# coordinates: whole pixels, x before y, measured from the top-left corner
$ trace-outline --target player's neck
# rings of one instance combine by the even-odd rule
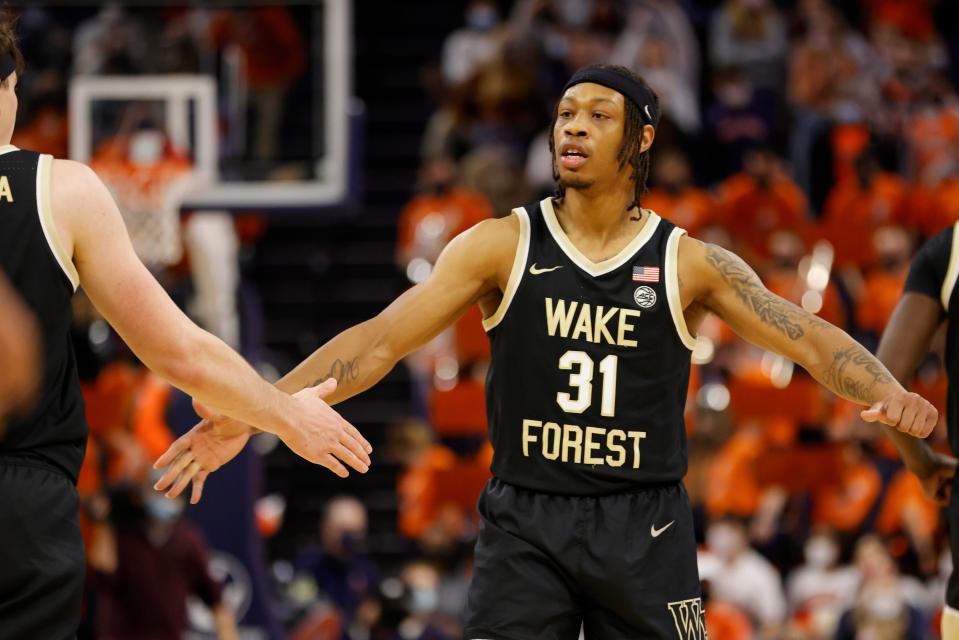
[[[566,189],[564,197],[557,202],[556,210],[561,219],[564,228],[596,237],[602,240],[614,238],[624,231],[624,227],[630,227],[630,234],[636,231],[635,225],[642,215],[634,208],[629,210],[629,205],[632,200],[632,191],[626,192],[617,189],[601,190],[594,186],[588,190]]]

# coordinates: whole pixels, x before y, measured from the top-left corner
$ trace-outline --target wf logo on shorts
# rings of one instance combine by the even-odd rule
[[[707,635],[704,618],[704,613],[701,598],[691,599],[667,603],[667,607],[672,615],[676,628],[680,640],[707,640]]]

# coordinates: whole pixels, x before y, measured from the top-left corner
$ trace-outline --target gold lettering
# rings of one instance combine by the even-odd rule
[[[568,452],[571,447],[574,452],[574,462],[578,464],[582,462],[582,443],[583,431],[578,425],[563,424],[563,433],[562,462],[569,462],[569,457]]]
[[[14,202],[14,200],[7,176],[3,175],[4,176],[0,176],[0,200],[6,199],[10,203]]]
[[[590,305],[583,303],[580,308],[580,311],[575,330],[572,335],[572,339],[579,339],[582,334],[587,341],[592,341],[592,319]]]
[[[633,468],[638,469],[640,466],[640,440],[646,438],[646,432],[630,431],[627,434],[628,437],[633,439],[633,445],[634,461]]]
[[[566,307],[566,301],[559,299],[556,302],[556,307],[553,306],[553,299],[548,297],[545,299],[548,334],[555,337],[558,328],[563,339],[568,337],[571,324],[573,320],[578,303],[575,301],[571,302],[569,308]]]
[[[611,320],[618,310],[616,307],[610,308],[607,314],[603,313],[604,306],[598,306],[596,309],[596,316],[594,326],[594,335],[593,342],[598,344],[601,342],[601,338],[605,338],[608,344],[612,345],[616,344],[612,336],[606,328],[606,324]]]
[[[585,430],[585,450],[584,463],[590,465],[599,465],[603,464],[603,457],[593,457],[593,451],[597,451],[600,447],[600,442],[595,441],[593,436],[601,436],[606,433],[606,429],[592,426],[587,426]]]
[[[530,428],[539,428],[543,425],[541,421],[528,419],[523,419],[523,451],[525,457],[529,457],[529,443],[538,441],[536,435],[530,433]]]
[[[542,440],[544,457],[550,460],[555,460],[559,457],[562,441],[562,431],[559,425],[554,422],[547,422],[543,427],[543,433]]]
[[[626,434],[623,430],[617,429],[613,429],[608,432],[607,437],[607,447],[611,453],[615,452],[618,456],[614,458],[610,455],[606,455],[606,463],[612,467],[619,467],[624,464],[626,457],[626,451],[623,446],[614,442],[617,438],[622,441],[626,439]]]
[[[617,345],[627,347],[633,347],[637,346],[637,341],[626,338],[627,332],[634,330],[634,326],[628,323],[628,317],[633,316],[638,317],[642,314],[638,311],[626,309],[621,309],[619,315],[618,330]]]

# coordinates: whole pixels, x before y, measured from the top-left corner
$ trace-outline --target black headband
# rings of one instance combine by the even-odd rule
[[[16,63],[13,57],[9,53],[0,54],[0,82],[4,82],[16,69]]]
[[[653,94],[648,88],[626,76],[609,69],[590,67],[586,67],[577,71],[567,83],[563,89],[563,93],[572,86],[583,83],[595,83],[617,91],[636,105],[648,123],[654,127],[658,126],[659,114]]]

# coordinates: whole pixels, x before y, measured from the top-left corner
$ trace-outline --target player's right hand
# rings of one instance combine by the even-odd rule
[[[304,389],[293,395],[300,414],[292,419],[293,429],[278,436],[296,454],[309,461],[327,468],[337,475],[345,479],[349,474],[343,463],[362,473],[367,473],[371,461],[369,455],[372,451],[372,447],[356,428],[344,419],[325,402],[324,398],[336,391],[337,381],[331,378],[315,387]]]
[[[859,414],[865,422],[878,422],[894,428],[902,432],[918,438],[927,438],[938,422],[938,411],[932,404],[917,394],[903,389],[898,389],[879,402]]]
[[[956,472],[957,464],[957,459],[945,454],[935,452],[929,466],[921,474],[917,473],[924,492],[927,497],[943,506],[947,506],[951,496],[953,478]]]

